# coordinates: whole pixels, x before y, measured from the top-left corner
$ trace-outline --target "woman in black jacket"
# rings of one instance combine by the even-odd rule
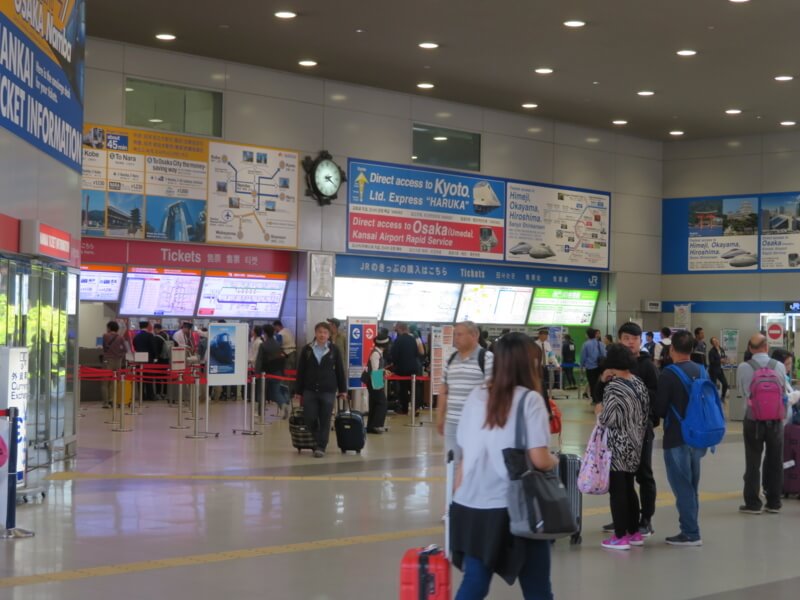
[[[340,398],[347,396],[347,385],[341,353],[336,345],[330,342],[331,329],[328,323],[320,322],[315,327],[315,340],[303,348],[298,359],[295,400],[302,401],[306,426],[315,433],[316,447],[313,455],[319,459],[324,456],[329,439],[331,417],[337,393]]]
[[[712,336],[711,341],[712,347],[709,352],[709,378],[716,384],[718,380],[722,386],[721,398],[724,403],[728,389],[728,384],[722,367],[723,362],[727,362],[725,351],[721,346],[718,338]]]

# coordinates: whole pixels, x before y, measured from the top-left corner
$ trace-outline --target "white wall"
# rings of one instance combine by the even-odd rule
[[[327,148],[342,165],[352,157],[408,164],[412,150],[412,122],[422,122],[482,133],[482,172],[491,175],[598,189],[612,192],[612,280],[611,305],[602,307],[603,329],[614,330],[617,320],[639,316],[640,299],[660,297],[662,162],[662,143],[627,136],[615,131],[595,130],[511,113],[321,79],[102,40],[93,38],[87,42],[86,121],[112,125],[124,125],[124,83],[126,75],[218,90],[224,93],[224,137],[231,141],[298,149],[304,156]],[[323,209],[312,200],[301,201],[299,249],[344,252],[346,243],[346,205],[344,199]],[[307,323],[313,323],[333,313],[329,302],[308,303]]]

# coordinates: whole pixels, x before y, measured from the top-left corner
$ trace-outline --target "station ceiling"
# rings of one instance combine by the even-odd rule
[[[800,3],[796,0],[339,0],[228,0],[224,3],[217,0],[87,0],[87,32],[93,36],[488,107],[605,129],[619,129],[634,135],[659,140],[676,139],[669,132],[683,130],[682,140],[775,132],[800,127]],[[286,20],[273,16],[279,10],[294,11],[298,17]],[[166,32],[178,37],[169,43],[157,40],[154,35]],[[427,51],[417,45],[431,40],[440,46]],[[318,65],[310,68],[297,65],[302,59],[313,59]],[[584,20],[584,27],[565,27],[567,20]],[[552,74],[537,75],[535,68],[553,68]],[[419,90],[417,83],[434,83],[433,89]],[[677,56],[678,50],[695,50],[692,56]],[[780,74],[796,78],[788,81],[775,81]],[[534,109],[522,109],[522,103],[538,104]],[[652,96],[639,96],[640,91],[654,91]],[[612,125],[613,120],[626,120],[626,125]],[[741,114],[725,114],[730,109],[740,110]]]

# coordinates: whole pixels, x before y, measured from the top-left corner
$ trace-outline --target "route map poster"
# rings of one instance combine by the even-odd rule
[[[509,182],[507,190],[506,261],[522,263],[608,269],[609,265],[610,197],[606,194]]]
[[[208,242],[213,243],[294,248],[297,244],[298,200],[298,173],[299,157],[297,152],[217,142],[211,142],[209,147],[210,173],[208,184]]]
[[[296,248],[298,211],[298,156],[296,152],[231,144],[165,132],[86,124],[83,133],[82,220],[82,236],[154,241],[287,248]]]

